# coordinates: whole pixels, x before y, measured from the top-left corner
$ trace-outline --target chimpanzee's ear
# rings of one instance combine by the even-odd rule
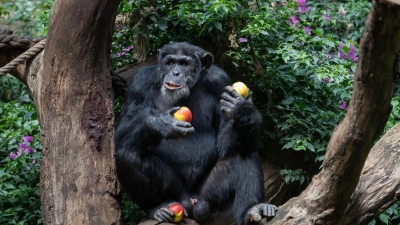
[[[157,56],[158,64],[161,65],[162,59],[161,61],[162,51],[161,49],[157,49]]]
[[[203,54],[200,59],[201,61],[203,71],[204,70],[208,69],[213,63],[213,61],[214,59],[212,54],[207,52],[208,53]]]

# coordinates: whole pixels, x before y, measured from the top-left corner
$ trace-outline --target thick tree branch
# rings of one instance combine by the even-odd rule
[[[393,85],[394,66],[400,46],[400,7],[387,4],[374,0],[367,21],[363,37],[361,41],[359,60],[354,80],[354,89],[349,109],[345,118],[335,129],[328,145],[322,171],[314,177],[311,183],[299,197],[291,200],[280,209],[276,218],[272,220],[273,224],[336,224],[343,215],[352,194],[357,185],[362,168],[375,139],[380,135],[386,123],[391,110],[391,101]]]
[[[375,145],[371,150],[361,174],[359,182],[355,191],[351,197],[350,203],[345,212],[345,214],[337,224],[349,225],[356,224],[366,224],[381,213],[395,202],[400,200],[400,123],[399,123],[387,132]]]

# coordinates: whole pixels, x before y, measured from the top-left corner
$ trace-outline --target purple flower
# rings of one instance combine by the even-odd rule
[[[126,54],[126,52],[119,52],[121,53],[116,53],[116,56],[117,58],[122,56]]]
[[[24,143],[19,143],[19,148],[23,150],[26,150],[24,149],[28,148],[26,144]]]
[[[33,153],[34,152],[34,148],[30,147],[27,148],[23,151],[29,154]]]
[[[339,10],[339,14],[344,17],[346,15],[345,11],[343,7],[342,6]]]
[[[12,152],[9,154],[9,158],[13,160],[14,160],[19,157],[18,156],[16,153]]]
[[[347,55],[341,51],[339,49],[338,53],[339,57],[343,59],[346,59],[347,57]]]
[[[239,5],[238,8],[239,9],[243,10],[244,8],[244,6]]]
[[[347,58],[347,54],[342,51],[342,50],[344,46],[344,45],[345,44],[341,43],[338,48],[338,54],[340,58],[345,59]]]
[[[329,77],[325,77],[324,79],[323,77],[323,82],[325,83],[329,83],[330,82],[330,78]]]
[[[357,62],[358,60],[358,58],[355,54],[355,49],[353,45],[350,45],[348,55],[349,57],[353,62]]]
[[[300,21],[298,19],[296,15],[294,15],[289,18],[289,23],[296,26]]]
[[[346,101],[342,100],[341,104],[340,104],[339,108],[347,111]]]
[[[134,48],[133,45],[130,46],[126,48],[121,49],[125,52],[128,52]]]
[[[323,19],[327,21],[331,21],[331,19],[329,15],[325,14],[323,15]]]
[[[327,58],[329,59],[333,59],[334,58],[334,54],[332,53],[327,53]]]
[[[23,140],[27,143],[31,143],[33,141],[33,137],[28,135],[27,135],[23,137],[22,136],[22,140]]]
[[[353,63],[354,61],[354,63],[358,61],[358,57],[356,55],[355,51],[355,47],[352,45],[349,46],[349,50],[347,54],[344,52],[342,50],[344,46],[344,45],[345,44],[341,43],[338,48],[338,53],[339,57],[343,59],[347,59],[347,56]]]
[[[307,26],[306,26],[304,27],[303,28],[303,29],[307,35],[311,35],[312,28]]]
[[[17,158],[22,154],[22,150],[20,148],[16,153],[15,151],[10,153],[9,155],[10,159],[15,160]]]
[[[298,4],[299,3],[298,7],[298,11],[301,13],[308,12],[310,11],[310,7],[307,7],[306,4],[306,0],[297,0]]]
[[[299,5],[298,7],[298,11],[301,13],[306,13],[310,11],[310,7],[302,6]]]
[[[285,6],[287,2],[286,0],[282,0],[279,4],[281,6]]]
[[[240,43],[247,42],[247,39],[245,38],[239,38],[239,41]]]

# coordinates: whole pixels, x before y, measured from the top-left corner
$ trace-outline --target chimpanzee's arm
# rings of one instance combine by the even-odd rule
[[[257,129],[261,123],[262,119],[261,115],[254,105],[252,101],[251,94],[245,99],[236,92],[231,86],[227,86],[221,96],[221,110],[225,112],[229,118],[233,120],[235,128],[240,132],[251,132]]]
[[[230,151],[230,149],[238,149],[243,153],[249,153],[256,152],[258,148],[258,128],[262,121],[261,115],[254,105],[250,94],[246,100],[241,96],[231,87],[227,86],[221,96],[221,102],[220,100],[222,115],[218,141],[218,149],[223,155]]]
[[[144,147],[157,145],[163,138],[168,138],[183,137],[194,132],[194,128],[189,123],[177,120],[171,115],[180,108],[178,106],[163,112],[157,109],[155,103],[155,98],[157,99],[160,94],[160,83],[153,78],[156,77],[156,67],[148,67],[141,70],[136,74],[128,91],[126,101],[123,109],[120,115],[121,119],[117,128],[115,137],[116,137],[115,141],[117,145],[117,150],[125,147],[130,148],[133,146],[140,146]]]

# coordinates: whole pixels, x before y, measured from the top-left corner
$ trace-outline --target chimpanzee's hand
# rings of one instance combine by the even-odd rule
[[[249,92],[249,96],[245,99],[234,90],[231,86],[227,86],[221,96],[223,98],[220,100],[221,106],[221,111],[225,112],[226,115],[230,118],[235,120],[240,117],[245,116],[252,116],[252,113],[256,111],[253,107],[253,103],[252,100],[251,95]]]
[[[169,209],[168,207],[177,202],[171,202],[173,203],[163,204],[152,210],[151,214],[150,212],[150,217],[160,222],[173,222],[174,213],[170,210]],[[188,215],[186,209],[184,209],[184,217],[188,217]]]
[[[244,224],[247,224],[258,223],[265,217],[273,217],[276,215],[276,211],[278,211],[277,207],[274,205],[269,204],[265,203],[261,203],[255,205],[248,210],[245,217]]]
[[[177,111],[180,107],[175,107],[173,108],[168,110],[164,113],[162,113],[157,116],[151,116],[147,119],[147,123],[149,127],[159,133],[162,137],[167,138],[179,138],[187,136],[193,133],[194,133],[194,129],[190,123],[182,121],[176,120],[172,115],[173,113]]]

